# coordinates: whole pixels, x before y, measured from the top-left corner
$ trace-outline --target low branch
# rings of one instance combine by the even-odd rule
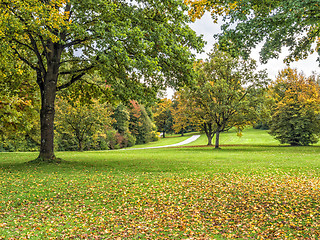
[[[34,49],[34,52],[36,55],[39,63],[40,69],[43,73],[46,73],[46,70],[44,65],[43,60],[40,53],[36,42],[31,33],[27,32],[27,36],[28,35],[32,45]]]
[[[37,67],[35,66],[21,55],[18,51],[17,49],[13,48],[12,48],[17,56],[20,57],[18,58],[24,62],[34,70],[37,71],[42,71]]]
[[[23,46],[24,46],[30,50],[34,52],[35,50],[30,46],[29,45],[22,42],[14,38],[12,38],[12,42],[13,41]]]
[[[86,74],[88,70],[92,69],[95,66],[91,66],[85,69],[82,69],[82,73],[81,73],[78,75],[76,75],[72,76],[71,80],[68,82],[56,88],[57,91],[59,91],[66,88],[70,86],[74,83],[79,80]],[[78,70],[77,72],[79,72]]]
[[[78,39],[71,42],[67,43],[63,45],[63,49],[71,47],[82,43],[86,41],[91,40],[91,38],[85,38],[83,39]]]
[[[60,72],[59,75],[64,75],[73,74],[81,72],[85,72],[93,68],[93,66],[89,66],[89,67],[82,69],[75,70],[65,71]]]

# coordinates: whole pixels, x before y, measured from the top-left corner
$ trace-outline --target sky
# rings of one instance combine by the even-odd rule
[[[202,18],[197,20],[189,26],[199,35],[202,34],[204,39],[207,43],[205,48],[205,52],[197,55],[197,58],[203,58],[203,59],[207,58],[207,53],[211,50],[215,40],[213,37],[213,35],[221,32],[219,22],[218,24],[214,24],[209,13],[206,13]],[[273,59],[269,60],[267,64],[261,64],[259,61],[259,48],[252,50],[251,58],[255,59],[259,65],[259,69],[267,69],[268,74],[269,78],[273,79],[277,76],[279,71],[285,68],[287,66],[283,62],[284,57],[289,53],[283,48],[283,52],[278,59]],[[318,55],[315,53],[308,58],[304,60],[297,61],[290,64],[290,67],[295,68],[300,72],[303,71],[307,75],[311,75],[313,71],[320,73],[320,69],[319,64],[316,60]]]
[[[190,24],[190,27],[199,35],[203,34],[203,38],[207,43],[203,53],[196,55],[197,59],[206,59],[208,54],[212,48],[216,40],[214,39],[213,35],[221,32],[220,25],[222,25],[218,23],[214,23],[211,17],[210,13],[205,13],[203,17]],[[283,63],[283,60],[288,53],[285,48],[283,50],[278,59],[273,59],[269,60],[266,64],[261,64],[259,61],[259,48],[257,48],[252,50],[251,58],[255,59],[257,61],[259,70],[266,69],[270,79],[274,80],[278,74],[280,70],[284,69],[287,65]],[[318,56],[316,53],[311,55],[306,59],[291,63],[290,66],[292,68],[296,68],[300,72],[304,72],[308,76],[315,72],[320,73],[319,63],[316,61]],[[171,98],[173,94],[173,90],[169,89],[167,92],[167,97]]]

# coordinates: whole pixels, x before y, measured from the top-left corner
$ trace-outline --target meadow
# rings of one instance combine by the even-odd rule
[[[206,140],[204,136],[184,147],[124,151],[126,150],[91,152],[58,152],[56,156],[64,160],[59,164],[36,164],[27,162],[37,157],[37,153],[0,153],[0,239],[164,239],[306,239],[320,239],[320,149],[318,145],[306,147],[291,147],[281,145],[262,130],[247,129],[241,138],[236,137],[235,132],[224,133],[221,140],[222,148],[218,149],[205,146]],[[183,141],[187,137],[171,137],[156,143],[165,145]]]

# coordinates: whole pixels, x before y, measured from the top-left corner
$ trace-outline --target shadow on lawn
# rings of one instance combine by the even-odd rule
[[[130,173],[139,172],[157,172],[161,173],[166,172],[176,173],[188,171],[206,171],[206,167],[212,170],[215,162],[227,162],[232,160],[235,156],[230,159],[229,153],[234,153],[237,155],[246,154],[250,154],[255,152],[264,154],[275,153],[283,153],[293,155],[312,152],[320,152],[320,146],[296,147],[271,145],[222,145],[220,149],[214,149],[214,147],[210,147],[204,146],[189,147],[189,146],[152,150],[154,149],[114,152],[109,156],[108,152],[85,152],[79,153],[75,152],[71,155],[61,153],[62,160],[61,163],[48,163],[30,162],[26,156],[19,159],[14,158],[18,155],[10,156],[4,156],[0,162],[0,169],[8,172],[13,171],[30,171],[28,172],[38,171],[50,173],[55,171],[62,172],[76,172],[87,171],[110,172],[114,171]],[[193,161],[194,156],[201,160],[201,153],[205,153],[213,158],[207,163],[200,161]],[[16,159],[10,163],[10,159]]]
[[[309,150],[311,149],[320,150],[320,146],[302,146],[280,145],[248,145],[243,144],[239,145],[220,145],[220,148],[217,149],[212,146],[205,145],[191,146],[187,146],[171,147],[167,149],[180,149],[188,151],[201,151],[199,150],[206,152],[224,151],[233,152],[262,152],[270,150],[274,151],[275,150],[283,151],[284,149],[289,150],[296,151],[300,151],[303,149]]]

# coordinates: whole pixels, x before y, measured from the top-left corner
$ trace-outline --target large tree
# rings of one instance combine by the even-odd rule
[[[156,92],[157,88],[167,85],[176,86],[189,80],[192,70],[192,55],[189,49],[193,48],[199,50],[202,45],[201,41],[187,25],[189,18],[185,14],[185,5],[179,0],[158,1],[148,0],[127,1],[119,0],[0,0],[0,41],[1,49],[6,51],[9,59],[20,59],[35,72],[35,82],[40,89],[41,101],[40,121],[41,125],[41,143],[39,160],[50,161],[55,159],[53,144],[55,101],[57,92],[83,79],[86,74],[90,74],[95,69],[99,69],[105,78],[102,82],[106,91],[114,96],[126,99],[130,96],[136,98],[148,97]]]
[[[203,1],[193,0],[185,0],[186,3],[191,6],[189,13],[194,19],[201,17],[205,11],[211,11],[213,19],[217,20],[218,16],[223,16],[224,23],[222,26],[223,33],[216,36],[219,38],[221,48],[227,49],[233,53],[248,57],[252,49],[261,42],[265,42],[261,51],[261,60],[264,62],[271,58],[277,58],[283,46],[288,47],[289,53],[285,60],[288,61],[303,59],[316,50],[320,56],[320,28],[319,24],[320,4],[320,0],[267,0],[263,1],[253,0],[207,0]]]
[[[211,145],[211,139],[216,134],[215,147],[219,149],[219,141],[220,133],[237,126],[240,131],[245,126],[250,124],[257,120],[257,108],[259,104],[267,85],[267,75],[265,71],[256,71],[256,64],[254,60],[250,59],[246,61],[237,58],[233,58],[227,53],[219,51],[217,48],[214,48],[208,59],[204,61],[202,60],[198,61],[195,66],[197,73],[196,81],[197,81],[196,87],[190,91],[190,96],[200,108],[199,116],[202,120],[204,130],[208,138],[208,145]]]

